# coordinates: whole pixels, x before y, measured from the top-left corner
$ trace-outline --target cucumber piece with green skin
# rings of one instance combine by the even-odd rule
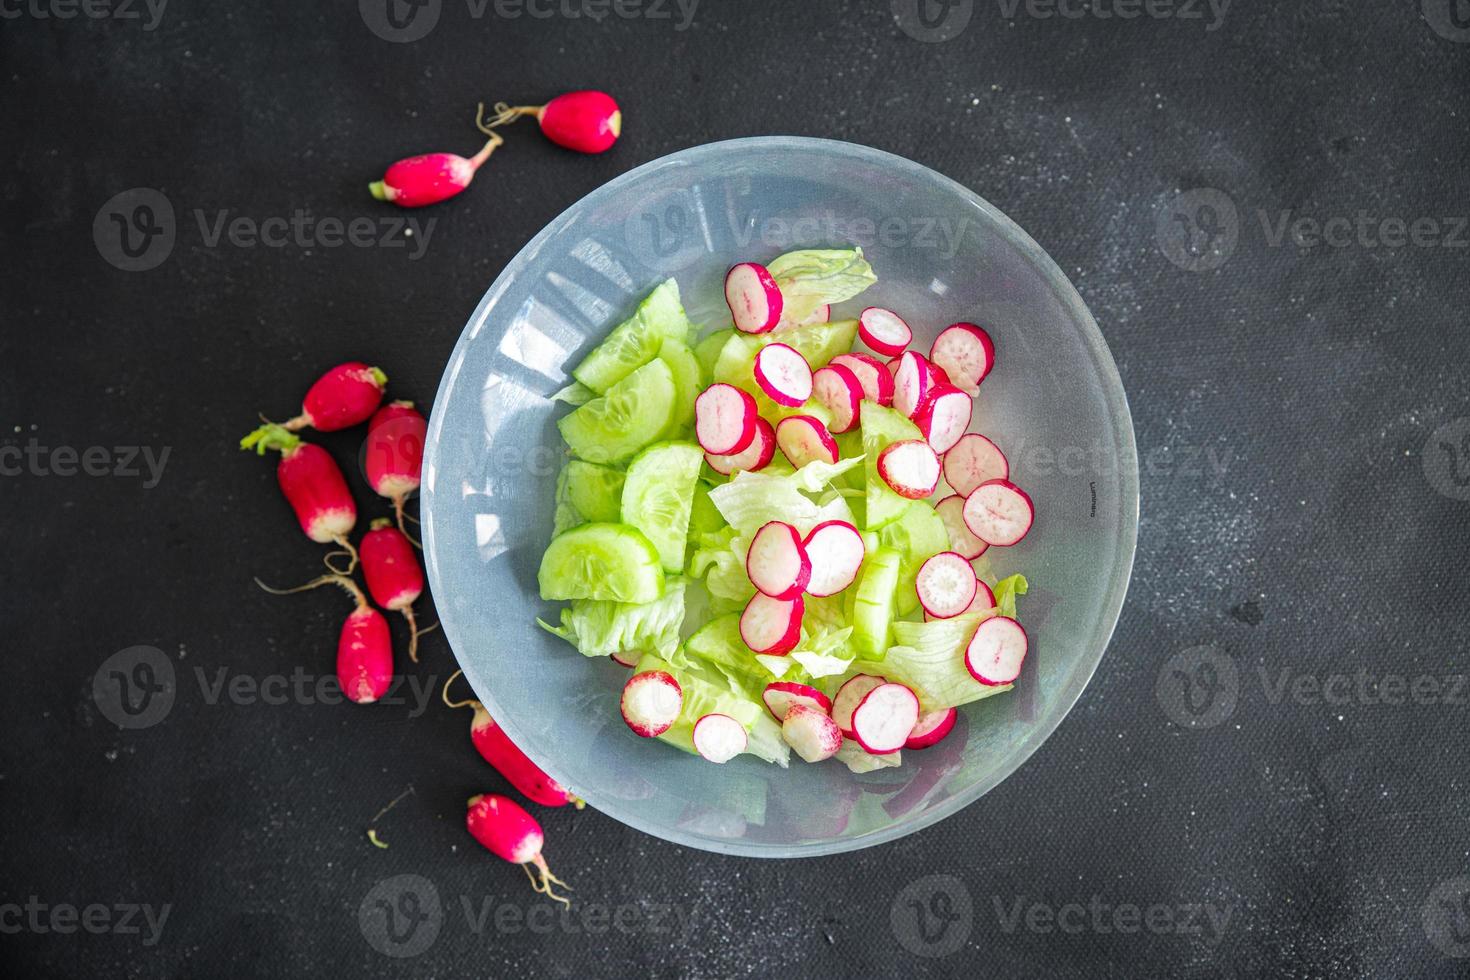
[[[729,338],[737,332],[732,328],[726,328],[711,333],[696,344],[694,348],[694,354],[699,363],[704,376],[708,378],[714,377],[715,368],[721,353]]]
[[[643,451],[629,467],[623,489],[621,505],[621,522],[637,529],[654,545],[665,572],[676,573],[683,571],[690,518],[703,455],[697,444],[686,442],[668,442],[653,445]]]
[[[702,534],[717,532],[727,525],[725,520],[709,497],[709,486],[702,478],[696,482],[689,524],[689,538],[694,541]]]
[[[676,438],[692,430],[694,422],[694,403],[704,386],[704,374],[692,350],[680,340],[665,339],[657,357],[669,366],[675,384],[675,406],[668,430],[664,434],[666,438]]]
[[[731,384],[748,391],[760,390],[754,379],[754,358],[760,349],[770,343],[783,343],[797,350],[807,361],[814,371],[825,365],[835,356],[851,351],[858,324],[857,320],[844,320],[827,323],[811,323],[760,335],[735,333],[727,339],[715,361],[711,376],[714,381]]]
[[[568,460],[564,468],[566,483],[566,498],[581,516],[583,522],[616,523],[620,520],[622,493],[625,477],[624,473],[616,469],[580,460]]]
[[[881,546],[899,552],[902,557],[901,569],[895,595],[895,604],[899,615],[909,615],[921,605],[915,588],[915,581],[919,569],[928,558],[951,549],[947,529],[936,511],[926,501],[911,501],[898,519],[887,524],[877,532]]]
[[[865,479],[866,529],[875,530],[902,516],[912,501],[898,494],[890,488],[877,471],[877,460],[883,449],[891,443],[903,440],[924,438],[917,426],[898,411],[869,402],[863,402],[861,421]]]
[[[891,626],[894,615],[895,593],[901,572],[902,557],[897,551],[882,548],[868,557],[857,589],[852,610],[852,641],[860,656],[872,660],[881,660],[891,643]]]
[[[571,373],[576,380],[599,394],[603,394],[634,371],[657,357],[665,339],[686,341],[692,327],[680,302],[678,285],[674,279],[668,279],[653,290],[641,303],[633,316],[613,330],[602,343],[592,350]]]
[[[554,538],[543,555],[538,573],[540,596],[546,600],[573,599],[593,599],[632,603],[654,602],[663,594],[664,572],[655,546],[637,529],[621,524],[589,523],[575,527]]]
[[[677,395],[673,375],[667,363],[656,359],[640,367],[609,389],[606,394],[589,402],[558,421],[558,428],[576,457],[595,463],[622,464],[646,446],[658,440],[668,428],[676,407]]]

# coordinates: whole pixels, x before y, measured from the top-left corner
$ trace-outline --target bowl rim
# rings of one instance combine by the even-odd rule
[[[857,836],[829,841],[778,845],[709,838],[670,827],[652,825],[610,798],[586,798],[586,804],[623,824],[661,840],[715,853],[760,858],[817,857],[863,849],[911,835],[955,814],[999,785],[1034,755],[1071,712],[1094,675],[1114,635],[1131,578],[1136,553],[1140,495],[1135,434],[1120,374],[1095,320],[1075,286],[1054,260],[1015,222],[970,188],[924,165],[890,152],[846,141],[797,136],[757,136],[718,141],[690,147],[651,160],[608,181],[565,209],[522,247],[486,290],[463,328],[443,371],[430,414],[423,464],[425,475],[437,474],[442,415],[470,343],[478,338],[491,309],[551,237],[581,214],[629,184],[672,165],[697,163],[705,158],[752,150],[795,149],[828,153],[933,181],[970,203],[994,222],[996,229],[1034,265],[1081,325],[1083,340],[1102,377],[1114,433],[1119,443],[1120,508],[1121,514],[1119,557],[1112,570],[1101,615],[1106,624],[1104,639],[1075,669],[1052,718],[1030,730],[1014,749],[1008,764],[907,823],[894,824]],[[432,595],[441,594],[435,525],[431,513],[435,479],[426,479],[420,494],[424,559]],[[476,695],[515,744],[526,744],[511,719],[477,681],[477,667],[454,655]],[[450,603],[435,604],[452,652],[460,630]],[[567,785],[556,760],[527,755],[549,775]]]

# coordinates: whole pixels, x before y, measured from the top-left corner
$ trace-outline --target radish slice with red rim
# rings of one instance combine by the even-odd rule
[[[952,549],[966,559],[972,560],[978,557],[988,549],[989,545],[974,535],[965,522],[963,514],[965,499],[957,493],[944,498],[935,505],[936,512],[946,527]]]
[[[742,640],[755,654],[784,655],[790,652],[800,640],[800,629],[804,611],[804,603],[800,595],[787,599],[776,599],[758,591],[742,612],[739,624]]]
[[[971,395],[977,392],[980,384],[995,365],[995,350],[993,342],[984,329],[973,323],[958,322],[941,331],[931,347],[929,360],[946,371],[952,384]]]
[[[695,749],[702,758],[718,764],[723,764],[743,752],[748,747],[748,735],[743,725],[731,716],[720,713],[711,713],[701,716],[692,728],[692,741]]]
[[[937,486],[940,474],[940,461],[932,446],[921,440],[902,440],[890,444],[882,450],[877,459],[876,468],[881,478],[898,494],[909,499],[922,499],[933,493]]]
[[[861,535],[852,524],[841,520],[833,520],[818,524],[807,535],[803,545],[812,568],[806,588],[808,594],[818,597],[832,596],[849,587],[855,580],[865,558],[865,545]]]
[[[820,403],[830,411],[832,418],[831,431],[835,433],[846,432],[859,424],[861,402],[864,396],[862,384],[849,367],[829,364],[814,373],[813,394]]]
[[[958,388],[945,384],[940,384],[930,389],[914,420],[925,438],[937,453],[946,453],[959,441],[971,423],[973,402],[970,396]]]
[[[811,686],[794,682],[776,681],[767,685],[762,694],[762,700],[774,718],[779,721],[784,720],[790,708],[794,705],[804,705],[825,714],[831,710],[832,702],[823,692]]]
[[[1028,533],[1034,521],[1034,506],[1028,495],[1009,480],[997,479],[982,484],[967,497],[963,513],[965,522],[975,536],[993,546],[1008,546],[1016,544]]]
[[[917,721],[920,713],[919,699],[910,688],[898,683],[884,683],[872,689],[852,712],[851,726],[856,740],[870,755],[886,754],[901,749]]]
[[[976,596],[978,581],[968,559],[953,551],[936,554],[925,561],[916,574],[915,587],[921,606],[928,615],[940,619],[952,618],[966,611]]]
[[[642,655],[640,651],[618,651],[611,655],[612,661],[624,667],[631,669],[635,668]]]
[[[682,689],[673,676],[665,671],[647,671],[635,675],[625,683],[620,704],[621,714],[630,729],[642,737],[655,737],[670,729],[682,709]]]
[[[970,674],[980,683],[989,686],[1000,686],[1013,683],[1019,675],[1028,647],[1028,637],[1021,625],[1013,618],[996,616],[981,622],[966,648],[965,665]]]
[[[795,415],[783,419],[776,425],[775,441],[785,456],[797,470],[811,461],[819,460],[828,463],[837,463],[839,456],[839,447],[829,430],[819,419],[808,415]]]
[[[776,434],[769,422],[762,418],[757,417],[755,421],[755,436],[745,450],[735,454],[723,455],[705,453],[705,459],[712,469],[723,475],[732,475],[738,471],[756,472],[768,465],[773,459],[777,444]]]
[[[899,359],[894,378],[895,389],[892,406],[907,417],[913,418],[924,405],[930,389],[934,383],[934,375],[928,362],[923,355],[913,351],[905,351]]]
[[[811,397],[813,385],[812,370],[805,357],[795,349],[785,344],[773,343],[762,347],[755,357],[753,372],[756,382],[771,399],[781,405],[791,407],[799,406]]]
[[[755,263],[741,263],[732,267],[727,274],[725,282],[725,297],[732,314],[735,327],[742,332],[759,334],[771,331],[780,321],[784,302],[781,292],[774,279],[765,267]]]
[[[852,715],[857,706],[871,690],[887,682],[885,677],[863,674],[856,674],[839,688],[833,700],[831,717],[844,735],[850,735]]]
[[[718,383],[706,388],[695,400],[695,434],[700,446],[706,453],[719,456],[739,454],[749,446],[755,437],[758,408],[754,399],[750,394],[730,384]]]
[[[869,307],[860,314],[858,327],[860,338],[874,350],[886,356],[895,356],[903,352],[913,338],[912,330],[904,320],[892,311],[878,307]]]
[[[811,565],[797,529],[789,524],[772,521],[762,526],[756,533],[747,552],[746,561],[747,574],[752,584],[762,593],[775,599],[789,599],[799,595],[807,585],[811,571]]]
[[[830,304],[825,304],[816,308],[813,313],[801,321],[800,325],[831,322],[831,308]]]
[[[835,722],[824,712],[805,704],[793,704],[785,716],[782,725],[782,738],[805,762],[814,763],[833,757],[842,747],[843,736]]]
[[[854,373],[862,387],[864,399],[885,406],[891,405],[893,396],[893,376],[887,369],[885,363],[870,355],[857,352],[837,355],[828,364],[846,367]]]
[[[944,739],[954,728],[958,715],[956,707],[949,707],[920,715],[904,744],[903,748],[916,750],[929,747]]]
[[[1009,464],[1004,454],[992,440],[977,433],[966,433],[944,454],[944,478],[957,494],[967,498],[982,483],[997,479],[1009,479]]]

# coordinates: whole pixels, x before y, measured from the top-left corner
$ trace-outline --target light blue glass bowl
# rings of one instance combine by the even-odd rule
[[[955,813],[1003,780],[1039,747],[1078,699],[1108,644],[1126,592],[1134,554],[1139,503],[1136,452],[1128,407],[1114,363],[1090,313],[1062,271],[1020,228],[969,189],[908,160],[862,146],[816,139],[771,137],[734,140],[685,150],[650,163],[607,183],[558,217],[522,250],[485,293],[450,357],[430,418],[421,505],[427,570],[443,628],[473,688],[511,738],[536,762],[598,810],[657,837],[710,851],[764,857],[823,855],[888,842]],[[965,707],[955,732],[930,750],[904,752],[904,765],[856,777],[838,762],[777,768],[744,755],[720,767],[633,734],[618,716],[618,697],[628,672],[607,660],[590,660],[535,626],[537,615],[555,621],[555,605],[539,600],[535,574],[551,529],[554,484],[564,448],[553,422],[567,409],[545,397],[569,382],[566,372],[662,278],[677,277],[693,321],[708,326],[729,324],[721,293],[724,271],[737,260],[765,261],[791,248],[861,245],[879,278],[877,285],[833,314],[855,316],[865,304],[888,306],[907,318],[923,351],[941,328],[960,318],[982,323],[994,336],[999,362],[978,397],[975,428],[996,440],[1012,461],[1012,478],[1032,494],[1037,522],[1020,545],[987,555],[996,575],[1025,572],[1032,586],[1020,609],[1032,643],[1017,689]]]

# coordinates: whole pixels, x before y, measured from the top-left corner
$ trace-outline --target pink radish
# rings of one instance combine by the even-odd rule
[[[354,585],[358,605],[344,623],[339,637],[337,663],[338,681],[346,697],[353,702],[363,704],[371,703],[382,697],[391,686],[393,669],[390,631],[386,618],[370,605]]]
[[[654,670],[636,674],[625,683],[620,704],[622,717],[630,729],[642,737],[655,737],[667,731],[678,717],[683,705],[683,692],[676,679],[666,671]]]
[[[573,804],[580,810],[585,804],[559,783],[546,774],[515,745],[478,700],[471,699],[455,702],[449,701],[448,690],[454,680],[462,675],[462,671],[456,671],[445,684],[441,694],[442,699],[449,708],[468,707],[472,709],[471,738],[477,752],[520,792],[529,799],[541,805],[556,807]]]
[[[758,414],[757,404],[750,394],[730,384],[718,383],[707,387],[695,400],[695,432],[697,440],[706,453],[719,456],[739,454],[750,446],[756,434]]]
[[[839,688],[833,700],[831,716],[844,736],[852,736],[852,714],[862,700],[871,690],[887,682],[885,677],[857,673]]]
[[[340,364],[328,370],[311,385],[303,399],[301,414],[282,424],[283,428],[293,432],[310,427],[322,432],[336,431],[354,426],[367,420],[380,405],[388,378],[380,369],[361,362],[353,361]]]
[[[319,446],[305,442],[279,425],[267,424],[241,440],[242,449],[254,448],[260,456],[270,449],[282,453],[277,468],[277,480],[283,494],[292,508],[304,533],[316,543],[337,543],[351,559],[346,570],[333,569],[349,575],[356,568],[357,556],[347,537],[355,526],[356,514],[355,503],[340,469],[327,451]]]
[[[873,688],[852,712],[851,725],[856,740],[868,753],[876,755],[885,754],[901,749],[917,721],[920,713],[919,699],[910,688],[898,683],[884,683]]]
[[[478,170],[504,141],[499,135],[490,132],[488,141],[472,158],[466,158],[450,153],[434,153],[405,158],[390,165],[381,180],[370,183],[369,188],[374,199],[393,203],[401,207],[414,208],[434,204],[458,195],[469,186]]]
[[[921,605],[927,614],[935,618],[944,619],[959,615],[968,609],[977,592],[978,581],[968,559],[953,551],[935,554],[922,564],[916,575],[915,588]]]
[[[746,750],[748,743],[748,735],[744,726],[731,716],[719,712],[702,715],[692,728],[692,742],[699,755],[709,761],[719,764],[723,764]]]
[[[989,545],[974,535],[965,522],[963,514],[965,499],[956,493],[939,501],[935,506],[935,510],[945,525],[952,549],[968,560],[973,560],[985,552]]]
[[[944,478],[958,495],[966,498],[982,483],[996,479],[1007,479],[1009,475],[1009,464],[1005,456],[991,439],[976,433],[965,433],[944,455]]]
[[[775,439],[782,452],[794,467],[798,469],[810,462],[819,460],[831,464],[839,460],[839,447],[827,427],[818,419],[809,415],[796,415],[782,419],[776,426]]]
[[[922,499],[933,493],[937,486],[940,474],[940,461],[932,447],[922,440],[902,440],[890,444],[881,451],[876,462],[877,472],[886,484],[901,496],[911,499]]]
[[[1028,647],[1028,635],[1017,621],[1008,617],[995,616],[981,622],[966,648],[965,665],[970,674],[983,685],[1000,686],[1013,683],[1019,675]]]
[[[754,263],[741,263],[732,267],[727,274],[725,282],[725,297],[732,314],[735,327],[745,333],[759,334],[771,331],[780,321],[784,300],[775,280],[764,266]]]
[[[377,494],[393,501],[398,528],[403,529],[404,503],[420,486],[422,462],[426,438],[427,422],[410,401],[395,401],[378,409],[369,422],[368,434],[363,451],[363,466],[368,483]]]
[[[642,656],[642,653],[638,651],[618,651],[611,654],[611,660],[626,668],[631,669],[635,668]]]
[[[894,377],[895,385],[893,407],[910,418],[914,417],[926,401],[935,376],[923,355],[913,351],[906,351],[901,355]]]
[[[801,321],[801,325],[831,322],[831,308],[830,304],[825,304],[816,308],[811,315]]]
[[[773,459],[777,444],[776,430],[765,419],[757,417],[755,421],[755,436],[744,450],[738,453],[726,455],[705,454],[705,461],[717,472],[727,476],[739,471],[756,472],[767,466]]]
[[[957,708],[949,707],[939,710],[921,714],[902,747],[915,750],[927,748],[943,740],[954,728],[958,715]]]
[[[859,316],[859,335],[868,346],[879,353],[891,357],[900,355],[913,339],[912,331],[906,322],[896,314],[886,309],[878,307],[868,307]]]
[[[815,372],[813,378],[813,395],[832,415],[831,431],[835,433],[845,432],[860,424],[860,409],[864,391],[861,383],[849,367],[829,364]]]
[[[956,387],[940,384],[930,389],[924,403],[916,414],[914,421],[936,453],[945,454],[958,442],[971,422],[973,403],[970,396]]]
[[[466,820],[467,829],[476,840],[497,856],[511,863],[535,866],[536,874],[530,874],[534,892],[570,906],[569,900],[553,891],[553,885],[569,886],[552,873],[543,856],[544,834],[540,825],[528,812],[508,797],[497,794],[482,794],[469,798]]]
[[[412,606],[422,594],[424,583],[423,573],[408,537],[386,518],[380,518],[372,522],[370,531],[361,540],[359,550],[368,589],[375,602],[384,609],[400,612],[407,621],[411,634],[409,652],[412,662],[418,662],[417,645],[419,634]]]
[[[754,376],[761,389],[774,401],[783,406],[792,407],[802,405],[812,395],[813,383],[812,371],[805,357],[787,344],[773,343],[761,348],[754,359]]]
[[[852,524],[841,520],[833,520],[818,524],[807,535],[804,546],[811,568],[806,590],[811,596],[822,597],[834,595],[849,587],[855,580],[865,558],[865,545],[861,535]]]
[[[1026,493],[1005,478],[985,482],[975,489],[966,500],[963,514],[966,525],[975,536],[993,546],[1008,546],[1016,544],[1028,533],[1034,521],[1034,505]]]
[[[821,710],[802,703],[793,703],[783,718],[782,737],[805,762],[814,763],[833,757],[841,747],[844,737],[835,722]]]
[[[776,599],[789,599],[799,595],[806,588],[811,572],[811,565],[803,546],[801,536],[795,527],[785,523],[772,521],[762,526],[754,535],[746,557],[747,574],[751,582],[761,593]]]
[[[967,614],[979,612],[989,612],[995,609],[996,605],[994,594],[988,585],[977,578],[977,587],[975,596],[968,607],[961,614]],[[925,613],[925,622],[933,621],[944,617],[935,617]]]
[[[567,149],[589,154],[601,153],[611,148],[620,137],[622,118],[618,104],[608,93],[594,90],[566,92],[542,106],[510,106],[504,103],[495,104],[495,116],[488,120],[483,119],[483,104],[478,123],[480,129],[486,132],[525,116],[536,117],[543,134],[552,142]]]
[[[819,690],[811,686],[795,682],[775,681],[767,685],[762,694],[762,700],[775,719],[779,721],[784,720],[790,708],[794,705],[805,705],[825,714],[830,711],[832,704],[831,700]]]
[[[977,393],[980,384],[992,369],[995,362],[995,347],[989,335],[978,324],[959,322],[948,327],[937,336],[931,348],[929,360],[945,370],[954,385],[972,396]]]
[[[892,404],[894,390],[892,374],[888,371],[884,363],[871,355],[860,353],[846,353],[833,358],[828,365],[843,366],[852,371],[862,386],[864,399],[885,406]]]
[[[758,591],[742,612],[739,624],[742,640],[755,654],[784,655],[790,652],[800,640],[801,625],[805,609],[802,597],[797,595],[789,599],[776,599]]]

